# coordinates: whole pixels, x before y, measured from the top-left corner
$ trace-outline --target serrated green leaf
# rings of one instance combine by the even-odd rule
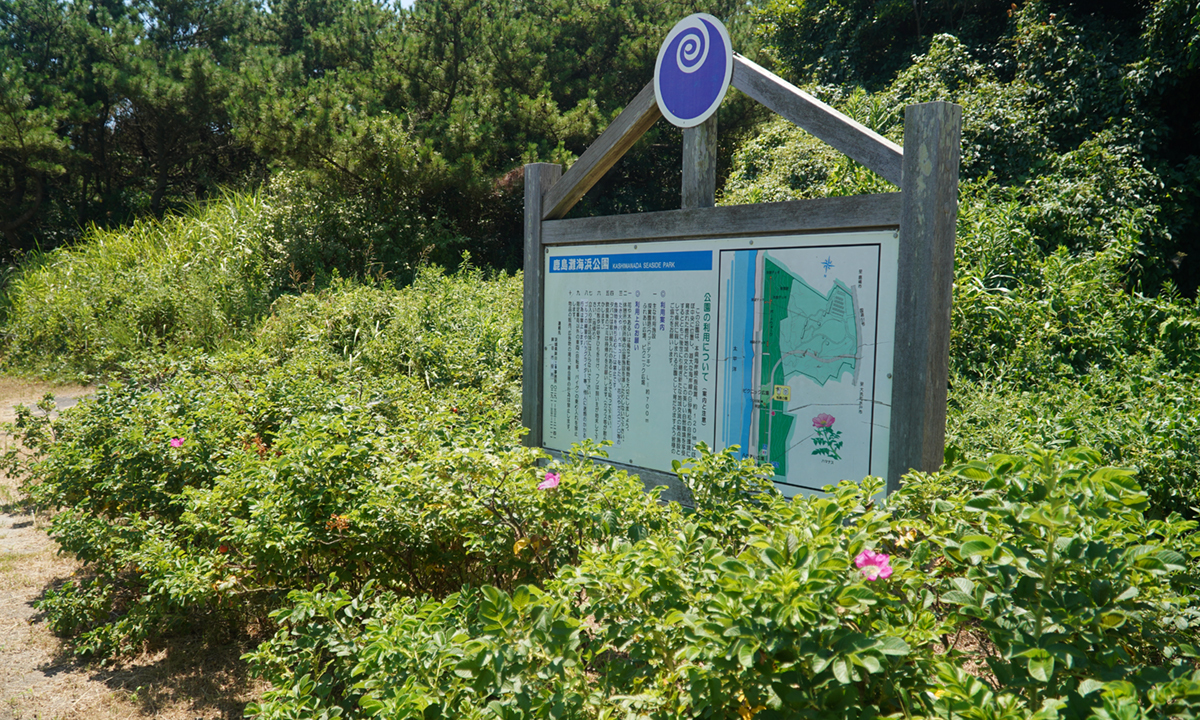
[[[932,506],[934,513],[939,514],[944,514],[952,512],[955,506],[951,503],[943,500],[938,499],[933,501]]]
[[[1030,658],[1028,667],[1030,675],[1035,679],[1045,683],[1049,683],[1054,673],[1055,659],[1047,653],[1045,657]]]
[[[954,577],[949,580],[958,590],[969,594],[973,594],[975,589],[975,583],[967,578],[961,577]]]
[[[826,656],[817,655],[812,661],[812,671],[814,674],[818,674],[824,671],[832,662],[837,657],[832,655]]]
[[[1077,691],[1080,696],[1086,696],[1104,687],[1104,683],[1089,677],[1080,681]]]
[[[894,636],[885,636],[878,639],[875,645],[875,649],[885,655],[892,656],[903,656],[909,654],[911,650],[910,646],[904,639]]]
[[[781,571],[787,565],[787,561],[779,551],[772,547],[766,547],[760,553],[763,560],[772,570]]]
[[[1101,616],[1101,626],[1107,629],[1114,629],[1123,626],[1128,618],[1122,613],[1106,613]]]
[[[849,684],[851,681],[851,676],[849,664],[845,658],[837,657],[831,664],[832,671],[836,679],[843,684]]]
[[[969,510],[981,512],[990,509],[996,504],[996,500],[993,497],[976,497],[965,503],[964,507]]]
[[[740,646],[737,651],[737,657],[740,664],[745,668],[750,668],[754,663],[754,658],[757,648],[754,644],[745,641],[741,641]]]
[[[1156,553],[1156,556],[1163,564],[1167,570],[1173,571],[1177,571],[1186,569],[1187,561],[1183,555],[1175,551],[1163,548]]]
[[[975,556],[991,557],[996,547],[996,542],[989,537],[980,535],[971,535],[963,538],[963,541],[959,548],[960,555],[964,558]]]
[[[875,594],[870,588],[859,585],[844,588],[838,595],[837,602],[841,607],[851,607],[860,603],[874,600]]]
[[[720,568],[727,573],[732,574],[743,575],[747,574],[747,567],[741,562],[737,560],[731,559],[721,563]]]
[[[1102,467],[1091,472],[1087,477],[1091,480],[1111,483],[1123,489],[1133,492],[1139,492],[1140,488],[1134,478],[1137,474],[1137,471],[1125,468],[1107,467]]]
[[[1151,555],[1145,555],[1136,559],[1134,564],[1137,568],[1157,573],[1162,572],[1167,572],[1167,566],[1157,556]]]
[[[944,602],[959,605],[968,606],[972,606],[976,605],[976,601],[973,596],[958,590],[954,590],[943,594],[940,599]]]
[[[970,480],[981,481],[985,481],[991,478],[992,474],[986,467],[973,462],[969,464],[957,467],[951,471],[955,476]]]

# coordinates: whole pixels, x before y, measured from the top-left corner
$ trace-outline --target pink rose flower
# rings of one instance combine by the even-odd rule
[[[184,442],[183,438],[176,437],[170,440],[170,446],[173,448],[178,448],[183,446]]]
[[[542,490],[547,490],[552,489],[558,486],[560,482],[560,477],[557,473],[547,472],[545,475],[545,479],[538,485],[537,489]]]
[[[812,421],[815,428],[825,428],[832,427],[835,421],[834,417],[826,413],[821,413],[814,417]]]
[[[864,550],[855,558],[855,565],[869,581],[888,578],[892,575],[893,569],[889,563],[889,555],[881,553],[877,553],[869,550]]]

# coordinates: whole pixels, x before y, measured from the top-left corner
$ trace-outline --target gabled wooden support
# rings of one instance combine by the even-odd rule
[[[899,477],[910,468],[933,473],[943,464],[945,427],[948,393],[949,354],[960,154],[961,107],[951,103],[935,102],[906,106],[904,141],[910,152],[905,155],[901,191],[896,338],[888,484],[888,493],[899,488]]]
[[[546,193],[542,203],[543,211],[542,220],[562,218],[583,196],[633,145],[662,115],[656,100],[653,82],[649,82],[643,89],[593,143]]]
[[[903,151],[901,147],[740,55],[734,53],[732,85],[749,96],[873,171],[895,185],[900,185]],[[544,221],[562,218],[636,142],[661,117],[651,81],[629,104],[608,127],[547,192],[542,202]],[[713,121],[685,131],[685,165],[696,164],[696,170],[684,173],[684,207],[712,206],[703,196],[710,176],[715,180],[715,157],[712,171],[704,162],[715,154],[717,124]]]
[[[683,130],[682,185],[682,209],[715,207],[716,178],[718,142],[717,141],[717,117],[716,113],[703,123]]]
[[[742,56],[735,54],[732,85],[747,95],[879,175],[895,185],[900,186],[903,152],[901,147]]]

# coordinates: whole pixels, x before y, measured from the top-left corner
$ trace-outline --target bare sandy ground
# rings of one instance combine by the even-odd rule
[[[105,666],[83,663],[66,652],[61,643],[41,622],[33,603],[48,588],[62,583],[81,568],[74,559],[57,555],[57,546],[45,533],[47,518],[35,514],[22,498],[18,480],[0,475],[0,720],[155,718],[186,720],[242,717],[244,706],[261,692],[263,685],[249,679],[238,658],[244,648],[203,646],[198,640],[187,639],[159,647],[148,648],[138,657]],[[58,386],[0,377],[0,423],[14,420],[16,404],[34,405],[47,392],[53,392],[60,408],[70,407],[92,390],[81,386]]]

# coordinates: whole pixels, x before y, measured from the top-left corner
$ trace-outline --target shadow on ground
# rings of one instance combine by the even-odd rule
[[[266,684],[250,677],[240,656],[255,644],[250,638],[219,638],[212,633],[175,636],[142,649],[136,656],[128,656],[106,664],[82,661],[71,654],[69,646],[51,633],[46,617],[32,606],[70,579],[87,581],[90,577],[78,561],[57,553],[58,547],[46,534],[50,513],[28,501],[20,487],[20,479],[0,472],[0,720],[29,720],[48,716],[65,720],[123,720],[154,717],[163,720],[210,720],[242,717],[246,705],[260,695]],[[47,392],[54,394],[58,412],[89,396],[94,388],[57,386],[0,376],[0,423],[15,420],[15,407],[21,403],[32,409]],[[0,432],[3,452],[17,440]]]
[[[195,635],[184,635],[158,641],[143,648],[140,654],[103,662],[82,660],[71,654],[68,643],[61,643],[56,653],[37,669],[49,677],[65,672],[86,673],[91,681],[101,683],[115,695],[138,707],[139,714],[145,717],[177,717],[209,720],[242,718],[247,704],[261,693],[264,684],[250,676],[245,662],[239,658],[254,646],[247,638],[224,643]],[[34,622],[44,621],[40,613]]]

